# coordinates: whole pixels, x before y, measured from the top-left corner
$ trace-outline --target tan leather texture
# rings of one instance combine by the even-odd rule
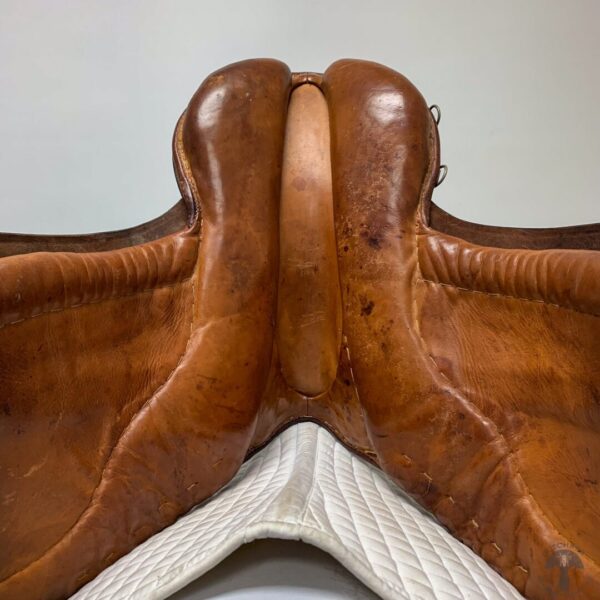
[[[64,599],[114,561],[225,485],[246,458],[292,422],[311,419],[328,428],[350,448],[385,471],[529,598],[600,598],[600,225],[554,229],[509,229],[465,223],[430,202],[440,166],[437,125],[422,96],[405,77],[379,64],[353,60],[336,61],[324,74],[290,72],[283,63],[267,59],[238,62],[214,73],[201,85],[178,123],[173,142],[175,171],[183,200],[161,218],[132,230],[87,236],[0,236],[0,599]]]

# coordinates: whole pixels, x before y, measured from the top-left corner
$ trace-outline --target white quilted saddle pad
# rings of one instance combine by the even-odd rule
[[[267,446],[245,463],[232,481],[214,496],[116,562],[71,598],[78,600],[164,599],[208,571],[246,542],[267,537],[300,540],[318,547],[329,553],[377,594],[386,599],[494,599],[503,600],[523,598],[513,587],[468,548],[450,535],[432,516],[417,505],[380,471],[353,454],[325,430],[312,423],[300,423],[280,434]]]

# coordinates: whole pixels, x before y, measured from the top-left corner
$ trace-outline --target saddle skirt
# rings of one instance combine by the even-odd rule
[[[437,122],[419,92],[402,75],[375,63],[350,60],[336,61],[324,74],[293,73],[277,60],[249,60],[217,70],[199,88],[178,123],[173,140],[174,167],[183,199],[162,218],[130,230],[89,236],[0,236],[0,421],[1,467],[0,598],[54,599],[67,597],[138,545],[226,486],[248,458],[290,425],[309,420],[327,429],[348,449],[381,471],[435,516],[439,522],[529,598],[595,598],[600,588],[600,368],[600,225],[538,230],[499,228],[466,223],[442,211],[430,200],[440,172]]]

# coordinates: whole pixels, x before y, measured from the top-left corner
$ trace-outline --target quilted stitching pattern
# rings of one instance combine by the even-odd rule
[[[519,599],[521,595],[469,549],[454,538],[429,514],[417,505],[381,472],[351,453],[325,430],[312,423],[300,423],[284,432],[242,466],[235,478],[223,490],[115,563],[73,596],[72,600],[164,599],[206,572],[246,542],[267,537],[304,540],[328,552],[383,598],[412,600]]]

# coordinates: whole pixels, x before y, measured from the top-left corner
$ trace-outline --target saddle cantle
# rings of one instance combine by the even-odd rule
[[[596,598],[600,587],[600,225],[534,230],[477,226],[449,216],[430,201],[440,168],[437,124],[419,92],[400,74],[374,63],[350,60],[335,62],[324,74],[294,73],[274,60],[249,60],[218,70],[201,85],[178,124],[174,138],[174,165],[183,200],[164,216],[132,230],[88,236],[28,236],[4,234],[0,237],[0,337],[1,467],[0,598],[65,598],[128,551],[225,485],[247,457],[289,424],[302,420],[315,420],[402,485],[456,535],[530,598]]]

